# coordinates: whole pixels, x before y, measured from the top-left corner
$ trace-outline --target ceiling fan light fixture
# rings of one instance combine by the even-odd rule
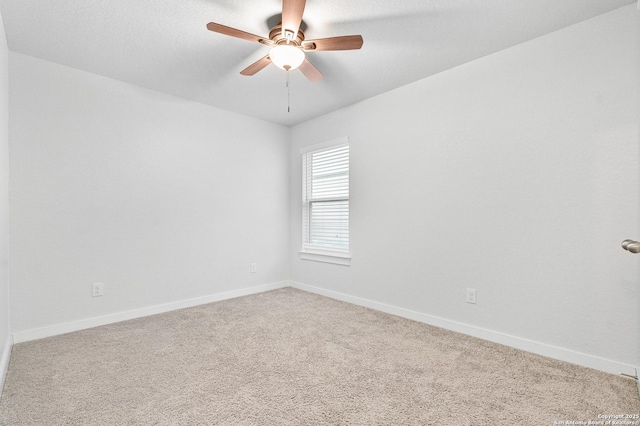
[[[305,54],[300,48],[289,44],[283,44],[275,47],[270,50],[269,55],[270,58],[273,63],[280,68],[286,70],[293,70],[299,67],[305,59]]]

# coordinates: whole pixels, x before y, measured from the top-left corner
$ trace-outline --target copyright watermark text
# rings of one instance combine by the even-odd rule
[[[564,426],[571,425],[582,425],[586,426],[593,425],[611,426],[615,425],[634,426],[640,426],[640,413],[629,414],[623,413],[622,414],[616,413],[610,413],[608,414],[598,414],[597,419],[585,420],[574,420],[570,419],[554,421],[553,425],[560,425]]]

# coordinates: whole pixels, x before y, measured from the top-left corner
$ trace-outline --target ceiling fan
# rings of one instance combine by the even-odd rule
[[[361,35],[351,35],[309,40],[305,40],[304,34],[301,30],[302,18],[304,11],[306,0],[283,0],[282,7],[282,22],[274,26],[270,31],[268,38],[256,35],[227,26],[211,22],[207,24],[207,29],[214,32],[262,44],[271,47],[269,53],[240,72],[241,75],[252,76],[273,62],[278,67],[287,71],[298,68],[312,82],[322,79],[323,75],[305,56],[305,52],[345,50],[353,50],[360,49],[364,43]]]

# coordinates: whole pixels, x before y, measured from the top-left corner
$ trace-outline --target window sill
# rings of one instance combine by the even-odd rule
[[[300,257],[303,260],[308,260],[326,263],[328,263],[346,266],[350,266],[351,257],[350,253],[344,252],[339,252],[319,250],[311,250],[308,249],[299,251]]]

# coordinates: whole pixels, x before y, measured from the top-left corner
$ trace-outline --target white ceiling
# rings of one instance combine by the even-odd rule
[[[288,126],[296,124],[492,53],[631,3],[636,0],[307,0],[304,18],[307,39],[356,34],[364,36],[362,50],[308,53],[308,57],[325,76],[320,82],[310,83],[298,70],[291,73],[291,112],[287,113],[287,90],[285,86],[285,72],[271,65],[252,77],[241,76],[238,72],[267,53],[269,47],[207,31],[206,24],[211,21],[268,37],[267,19],[281,12],[281,0],[48,0],[0,0],[0,6],[10,50],[148,88]]]

